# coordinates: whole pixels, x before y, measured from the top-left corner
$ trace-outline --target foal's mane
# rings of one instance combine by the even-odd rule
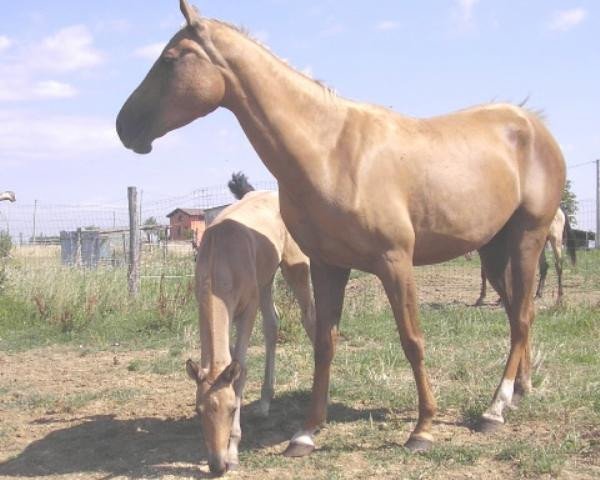
[[[240,34],[245,38],[259,47],[284,66],[299,75],[311,81],[320,87],[329,94],[337,98],[336,90],[322,81],[314,78],[307,74],[295,68],[287,61],[281,58],[271,50],[269,46],[266,45],[261,41],[252,35],[248,28],[217,19],[210,19],[210,21],[231,29]]]

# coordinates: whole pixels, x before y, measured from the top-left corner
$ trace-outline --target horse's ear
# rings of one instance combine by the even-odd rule
[[[232,383],[239,378],[242,368],[240,364],[237,360],[233,360],[230,365],[226,367],[226,368],[221,374],[218,379],[228,384]]]
[[[186,360],[186,372],[190,378],[200,384],[204,379],[205,375],[204,373],[197,363],[190,359]]]
[[[188,26],[193,26],[199,23],[200,17],[199,11],[196,8],[189,4],[188,0],[180,0],[180,8],[182,13],[186,20]]]

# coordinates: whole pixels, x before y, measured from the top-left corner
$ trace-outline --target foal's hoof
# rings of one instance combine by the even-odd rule
[[[411,436],[405,444],[405,448],[406,448],[413,453],[417,453],[426,452],[430,450],[433,445],[433,441],[422,437]]]
[[[518,391],[515,386],[515,390],[512,397],[511,402],[508,406],[511,410],[516,410],[523,399],[525,397],[526,393],[522,391]]]
[[[293,458],[297,458],[307,456],[313,452],[315,448],[315,445],[310,445],[303,443],[298,443],[290,442],[286,449],[283,453],[284,456]]]
[[[485,417],[481,417],[475,429],[478,433],[490,434],[494,433],[500,430],[504,425],[504,423],[497,420],[495,420]]]

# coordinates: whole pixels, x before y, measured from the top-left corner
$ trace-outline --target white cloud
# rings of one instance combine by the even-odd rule
[[[567,31],[582,23],[587,18],[588,12],[583,8],[575,8],[573,9],[559,11],[554,14],[553,18],[549,24],[549,28],[552,30],[561,31]]]
[[[137,48],[134,52],[135,57],[147,59],[152,60],[156,60],[161,54],[166,44],[165,42],[158,42],[151,44],[147,45]]]
[[[104,55],[93,46],[93,37],[87,27],[80,25],[76,25],[59,30],[59,31],[38,41],[18,45],[11,54],[0,61],[0,102],[11,102],[75,97],[78,93],[76,88],[57,77],[68,74],[72,77],[73,73],[80,72],[100,65],[104,60]],[[13,44],[12,40],[5,37],[0,37],[0,46]]]
[[[378,23],[375,28],[380,31],[388,31],[398,29],[400,25],[399,22],[391,20],[385,20]]]
[[[8,37],[6,36],[0,35],[0,52],[1,52],[9,47],[13,44],[12,40]]]
[[[104,60],[104,55],[93,47],[93,37],[88,28],[82,25],[77,25],[65,28],[50,36],[43,39],[40,44],[34,47],[31,52],[30,66],[33,68],[55,72],[70,72],[94,67],[100,65]]]
[[[74,87],[66,83],[52,80],[45,80],[37,83],[32,90],[33,94],[40,98],[68,98],[76,96],[78,92]]]
[[[42,100],[49,99],[70,98],[76,96],[78,92],[72,85],[62,82],[51,80],[34,81],[30,79],[18,75],[14,76],[6,75],[2,69],[0,69],[0,102],[15,102],[31,100]]]
[[[113,119],[108,120],[91,117],[51,115],[44,115],[40,113],[11,110],[0,110],[0,163],[17,159],[63,159],[76,158],[84,154],[102,152],[121,147],[115,129]]]
[[[476,6],[480,0],[456,0],[456,5],[458,13],[458,19],[460,23],[463,28],[472,26],[474,19],[474,10]]]

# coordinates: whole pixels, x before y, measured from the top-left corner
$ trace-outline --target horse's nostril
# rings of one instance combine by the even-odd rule
[[[122,126],[120,121],[118,120],[117,119],[116,125],[116,129],[118,134],[121,139],[122,137]]]

